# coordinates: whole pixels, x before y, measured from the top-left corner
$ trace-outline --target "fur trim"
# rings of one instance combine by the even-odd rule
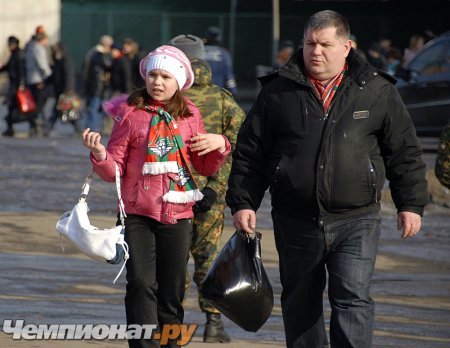
[[[203,195],[199,189],[195,189],[195,190],[181,192],[171,191],[167,192],[163,197],[163,201],[173,203],[186,203],[198,201],[202,200],[204,196]]]
[[[169,162],[146,162],[143,167],[142,170],[142,174],[150,174],[154,175],[168,173],[178,173],[179,171],[178,165],[177,162],[171,161]]]
[[[104,102],[102,105],[104,111],[111,117],[115,119],[118,115],[122,118],[125,116],[126,112],[129,107],[127,103],[128,95],[124,94],[123,94]]]

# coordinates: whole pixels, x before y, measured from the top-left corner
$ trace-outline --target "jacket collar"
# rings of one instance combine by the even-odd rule
[[[295,81],[299,83],[303,83],[307,82],[307,78],[304,69],[303,49],[301,48],[297,50],[287,64],[282,67],[279,72],[279,75]]]

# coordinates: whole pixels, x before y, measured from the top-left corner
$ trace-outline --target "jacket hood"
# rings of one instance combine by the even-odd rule
[[[195,78],[194,81],[194,85],[208,85],[212,83],[212,72],[210,67],[208,63],[204,60],[197,58],[195,58],[191,60],[192,71],[193,70]]]
[[[122,109],[127,106],[127,103],[128,95],[123,94],[125,95],[120,95],[109,100],[104,102],[102,106],[104,110],[108,115],[112,116],[116,114],[121,113]]]
[[[127,104],[128,95],[123,94],[106,101],[102,105],[103,109],[107,115],[114,119],[116,122],[121,123],[132,110],[135,109]]]

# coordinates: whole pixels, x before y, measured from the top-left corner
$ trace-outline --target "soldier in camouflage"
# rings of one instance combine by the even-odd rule
[[[212,83],[212,76],[211,69],[208,63],[202,59],[204,52],[203,42],[198,37],[191,35],[181,35],[172,39],[169,43],[183,51],[189,57],[195,76],[195,80],[193,86],[183,93],[194,102],[201,112],[206,130],[210,133],[223,134],[229,139],[233,150],[235,146],[238,131],[245,116],[244,112],[235,101],[230,92]],[[193,172],[198,185],[204,195],[203,200],[198,202],[194,207],[195,214],[193,238],[191,253],[194,259],[195,269],[193,278],[198,290],[212,263],[218,254],[224,225],[225,195],[229,173],[231,168],[231,155],[228,158],[223,166],[215,176],[203,177]],[[225,331],[220,316],[220,312],[208,303],[198,291],[200,309],[206,313],[207,320],[203,338],[205,342],[229,342],[230,338]]]
[[[438,149],[435,167],[435,174],[438,179],[442,185],[449,189],[450,189],[450,121],[444,129],[441,135]]]

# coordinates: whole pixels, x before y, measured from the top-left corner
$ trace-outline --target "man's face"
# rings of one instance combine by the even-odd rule
[[[39,42],[40,44],[46,47],[47,47],[49,43],[49,39],[50,38],[46,37],[44,38],[40,41]]]
[[[113,58],[117,58],[120,57],[121,54],[121,50],[116,48],[112,48],[111,50],[111,54]]]
[[[338,39],[336,36],[336,28],[332,27],[328,27],[317,31],[312,31],[308,28],[304,41],[303,55],[306,69],[309,74],[314,78],[322,82],[326,82],[334,77],[343,69],[346,59],[351,47],[351,41],[349,40]]]
[[[124,54],[128,54],[128,53],[132,52],[132,47],[131,45],[127,43],[123,43],[122,50]]]
[[[12,43],[8,43],[8,47],[10,51],[12,51],[16,50],[18,46],[16,45],[18,44]]]

